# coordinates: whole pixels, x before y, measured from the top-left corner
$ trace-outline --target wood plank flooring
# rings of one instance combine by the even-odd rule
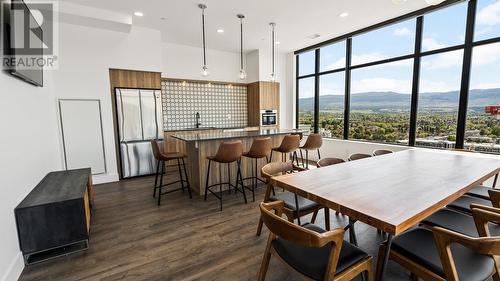
[[[260,237],[255,236],[259,213],[258,206],[264,195],[264,186],[258,189],[255,202],[244,204],[242,194],[224,194],[224,209],[220,213],[218,201],[211,195],[206,203],[200,196],[190,200],[187,193],[177,192],[162,197],[162,204],[159,208],[151,194],[154,177],[144,177],[95,186],[95,206],[92,219],[90,249],[85,252],[71,255],[25,268],[19,280],[256,280],[268,233],[266,227]],[[379,241],[384,238],[377,235],[376,230],[363,224],[357,224],[356,229],[360,246],[376,258]],[[270,265],[266,280],[300,280],[298,275],[273,258]],[[385,280],[409,280],[409,274],[397,265],[390,262]],[[332,211],[332,226],[345,226],[348,220],[341,216],[336,217]],[[317,224],[324,226],[323,213],[319,214]]]

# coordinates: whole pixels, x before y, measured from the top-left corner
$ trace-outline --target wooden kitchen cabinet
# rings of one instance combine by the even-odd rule
[[[248,84],[247,95],[248,124],[248,126],[260,126],[260,110],[276,110],[279,117],[280,100],[280,86],[278,82],[257,81],[252,83]],[[279,119],[276,127],[280,126],[279,125]]]

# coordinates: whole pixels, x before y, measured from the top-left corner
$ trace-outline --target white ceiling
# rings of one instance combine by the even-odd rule
[[[282,43],[278,46],[278,51],[289,52],[392,18],[426,7],[425,0],[409,0],[402,4],[394,4],[392,0],[235,0],[65,0],[63,1],[131,15],[136,11],[144,12],[144,17],[133,17],[133,25],[159,29],[162,33],[162,40],[166,42],[194,46],[201,46],[201,12],[196,4],[201,3],[206,4],[207,48],[235,52],[239,52],[239,22],[235,15],[242,12],[246,17],[244,24],[244,37],[245,51],[269,47],[270,35],[269,22],[277,22],[277,40]],[[340,18],[339,13],[348,12],[349,16],[345,18]],[[316,39],[308,39],[313,34],[322,35]],[[225,32],[221,35],[215,31],[221,27]]]

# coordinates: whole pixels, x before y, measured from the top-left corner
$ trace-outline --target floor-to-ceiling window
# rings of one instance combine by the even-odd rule
[[[487,152],[500,153],[500,120],[484,111],[486,106],[500,105],[500,19],[500,0],[469,0],[425,9],[418,13],[356,32],[297,52],[298,127],[319,132],[327,137],[441,148],[464,148]]]

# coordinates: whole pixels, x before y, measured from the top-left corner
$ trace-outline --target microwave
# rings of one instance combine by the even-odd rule
[[[263,126],[276,126],[277,124],[277,110],[261,110],[260,113],[260,125]]]

